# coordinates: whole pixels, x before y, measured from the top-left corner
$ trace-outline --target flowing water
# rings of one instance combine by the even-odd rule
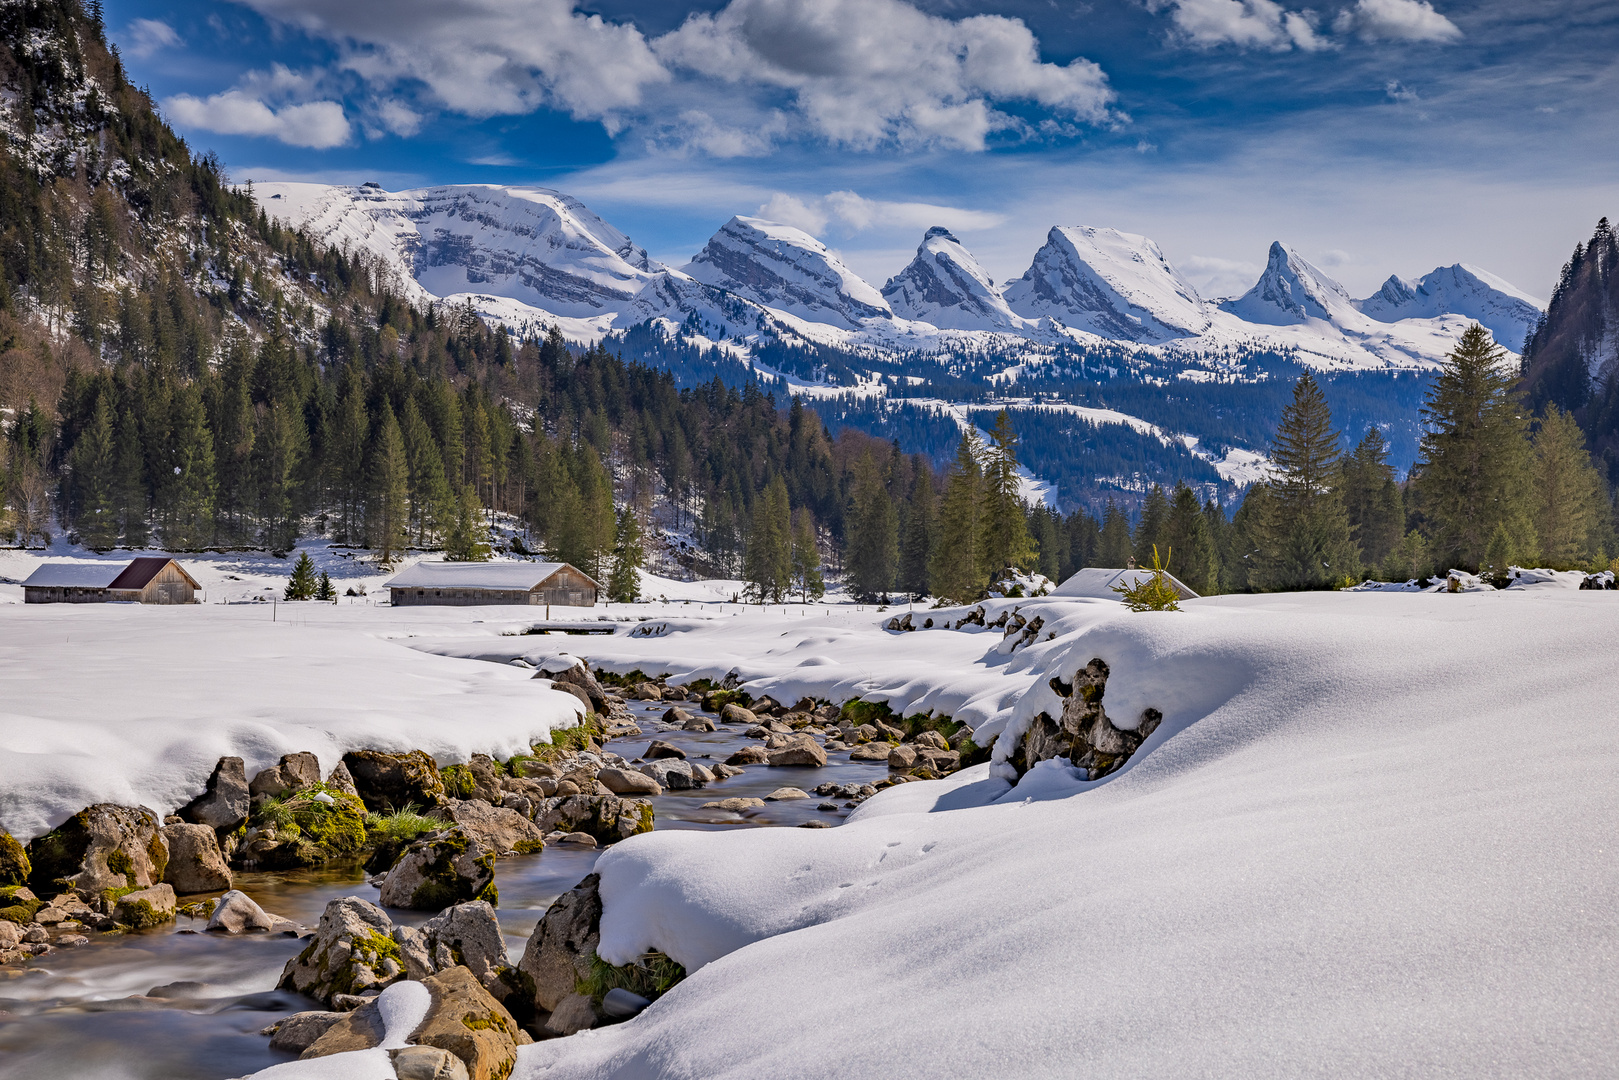
[[[91,936],[91,943],[78,949],[60,949],[23,965],[0,968],[0,1080],[216,1080],[242,1076],[290,1057],[270,1050],[261,1029],[287,1013],[322,1007],[308,998],[273,989],[286,962],[304,947],[296,936],[200,934],[204,920],[183,918],[147,932]],[[887,774],[883,765],[853,762],[840,753],[823,769],[751,766],[741,775],[694,790],[668,791],[654,799],[656,829],[724,829],[797,826],[816,819],[835,826],[849,810],[822,811],[822,797],[772,802],[746,816],[701,807],[703,803],[734,797],[763,797],[786,785],[809,791],[821,783],[871,783]],[[558,844],[536,854],[498,861],[499,917],[514,961],[549,904],[591,872],[599,851]],[[312,927],[330,899],[354,894],[375,901],[376,892],[357,863],[347,867],[283,873],[237,873],[234,884],[267,910]],[[737,726],[710,733],[661,730],[662,704],[630,703],[644,735],[613,740],[608,748],[630,760],[640,756],[654,737],[681,747],[691,760],[712,764],[753,742]],[[389,911],[394,921],[419,925],[433,913]]]

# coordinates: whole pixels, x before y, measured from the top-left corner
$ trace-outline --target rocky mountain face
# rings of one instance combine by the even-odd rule
[[[1344,287],[1281,242],[1272,242],[1266,268],[1257,283],[1244,295],[1221,305],[1222,309],[1248,322],[1263,325],[1291,325],[1317,320],[1332,323],[1355,320],[1357,309]]]
[[[1014,332],[1023,328],[1024,320],[1012,311],[1001,291],[983,267],[949,230],[939,225],[928,229],[914,259],[903,271],[888,280],[881,292],[896,316],[904,319],[922,321],[941,328],[967,330],[988,329]]]
[[[1387,324],[1410,318],[1431,319],[1454,313],[1474,320],[1489,329],[1497,342],[1517,352],[1537,324],[1542,308],[1539,301],[1489,272],[1462,262],[1448,267],[1440,267],[1412,283],[1392,274],[1376,295],[1353,303],[1360,312]]]

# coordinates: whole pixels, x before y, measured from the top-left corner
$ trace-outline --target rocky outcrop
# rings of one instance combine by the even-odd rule
[[[578,987],[589,982],[597,959],[596,950],[599,944],[602,904],[599,892],[600,875],[591,874],[553,903],[537,925],[526,946],[517,970],[531,981],[533,999],[537,1008],[551,1014],[564,1013],[565,1026],[571,1026],[573,1030],[557,1032],[563,1035],[594,1026],[597,1020],[593,1008],[589,1009],[589,1021],[582,1024],[581,1004],[589,1007],[590,999],[578,992]]]
[[[549,678],[560,689],[577,688],[583,701],[591,711],[604,716],[609,712],[609,702],[605,691],[583,662],[576,662],[575,666],[560,672],[541,671],[535,678]]]
[[[286,965],[277,987],[307,995],[329,1005],[337,994],[354,994],[386,986],[406,976],[405,959],[389,916],[374,904],[355,896],[329,901],[310,944]]]
[[[199,824],[177,823],[163,826],[162,832],[169,849],[169,857],[163,880],[181,894],[212,892],[231,889],[232,874],[219,847],[217,836],[212,828]]]
[[[456,903],[477,899],[495,902],[498,894],[494,886],[495,852],[476,843],[464,828],[458,825],[423,838],[411,844],[387,875],[382,886],[380,901],[386,907],[437,911]]]
[[[91,894],[110,889],[148,888],[162,881],[170,854],[157,816],[147,809],[96,804],[73,816],[61,826],[28,844],[27,853],[31,865],[30,886],[46,896],[67,889],[78,889]]]
[[[318,758],[310,752],[297,752],[283,756],[277,764],[259,772],[248,785],[251,798],[278,797],[290,792],[308,788],[321,781],[321,774]]]
[[[271,1035],[269,1046],[273,1050],[286,1053],[301,1054],[332,1027],[350,1014],[342,1012],[304,1011],[286,1017],[260,1032]]]
[[[433,970],[441,972],[457,966],[465,967],[486,991],[504,1003],[522,983],[507,960],[505,942],[493,907],[481,900],[451,906],[414,932],[420,935],[422,950]]]
[[[1054,677],[1049,684],[1064,700],[1061,718],[1055,721],[1044,712],[1037,716],[1012,757],[1012,764],[1022,772],[1043,760],[1067,755],[1075,766],[1086,770],[1088,779],[1098,779],[1116,770],[1130,758],[1161,722],[1162,714],[1156,709],[1145,709],[1134,730],[1119,729],[1107,716],[1102,702],[1110,669],[1100,658],[1095,658],[1076,674],[1071,684]]]
[[[446,797],[443,782],[434,759],[420,749],[401,755],[359,749],[343,755],[343,764],[347,767],[360,798],[368,810],[378,812],[399,810],[411,805],[425,809],[442,805]]]
[[[222,757],[209,778],[203,794],[178,811],[179,816],[187,822],[205,825],[220,833],[229,833],[241,827],[247,820],[251,796],[242,758],[237,757]]]

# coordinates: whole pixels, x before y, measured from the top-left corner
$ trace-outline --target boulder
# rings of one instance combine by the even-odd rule
[[[612,794],[600,795],[577,795],[547,799],[536,808],[534,822],[545,832],[587,832],[603,845],[611,844],[628,837],[652,830],[654,817],[651,801],[643,798],[627,798]]]
[[[321,774],[318,758],[312,753],[299,752],[283,756],[277,764],[259,772],[248,785],[251,797],[278,797],[288,792],[304,789],[320,782]]]
[[[748,811],[762,808],[766,805],[763,799],[748,797],[733,797],[717,801],[702,804],[702,809],[717,809],[737,813],[744,813]]]
[[[298,933],[303,929],[299,924],[279,916],[266,912],[245,894],[236,890],[231,890],[216,900],[206,927],[207,931],[237,934],[255,931],[277,933],[287,932]]]
[[[653,740],[643,756],[648,760],[667,758],[683,759],[687,756],[685,751],[677,746],[661,740]]]
[[[20,925],[8,920],[0,919],[0,953],[16,949],[23,939],[23,931]]]
[[[640,767],[641,773],[657,782],[662,788],[673,790],[690,790],[701,786],[690,763],[681,759],[664,758],[648,762]]]
[[[549,1012],[555,1011],[565,998],[575,994],[577,985],[590,979],[600,938],[601,900],[599,893],[599,875],[592,873],[555,901],[539,921],[525,948],[517,969],[532,982],[536,1007]]]
[[[475,845],[497,854],[508,852],[524,854],[540,850],[543,846],[544,832],[526,816],[514,810],[476,800],[451,800],[447,812],[451,820],[462,829]]]
[[[232,874],[219,847],[217,835],[212,828],[199,824],[180,823],[162,826],[162,832],[169,849],[169,857],[163,878],[179,894],[214,892],[231,888]]]
[[[593,711],[592,699],[582,687],[568,683],[553,681],[552,688],[557,691],[568,694],[576,699],[584,706],[586,713]]]
[[[628,689],[628,697],[633,700],[646,701],[663,701],[662,689],[650,681],[643,681],[635,684]]]
[[[746,746],[735,752],[726,760],[725,764],[732,767],[767,763],[768,755],[765,749],[759,746]]]
[[[322,1036],[326,1031],[349,1015],[342,1012],[318,1011],[305,1011],[290,1015],[264,1030],[271,1035],[269,1046],[273,1050],[290,1053],[300,1054]]]
[[[423,808],[441,806],[445,800],[444,786],[436,763],[431,756],[420,750],[399,754],[361,750],[348,752],[342,759],[366,808],[373,811],[393,811],[412,805]]]
[[[807,792],[795,787],[785,786],[779,788],[764,796],[765,801],[788,801],[810,798]]]
[[[517,983],[507,959],[505,942],[493,908],[487,902],[473,901],[450,907],[420,927],[425,953],[435,971],[442,972],[458,965],[470,971],[481,986],[499,1001],[505,1001]]]
[[[707,767],[698,762],[687,762],[691,766],[694,783],[698,788],[716,780],[715,774]]]
[[[693,714],[680,707],[672,707],[664,712],[662,719],[664,723],[672,725],[683,725],[693,719]]]
[[[911,744],[900,744],[892,748],[887,757],[889,768],[896,770],[906,770],[916,766],[918,755],[917,748]]]
[[[596,775],[597,781],[614,793],[621,795],[643,795],[654,796],[662,794],[662,788],[658,780],[651,776],[627,769],[607,767],[599,770]]]
[[[468,1080],[506,1080],[515,1065],[519,1028],[510,1013],[482,986],[468,968],[456,966],[421,981],[432,996],[427,1015],[408,1037],[412,1046],[436,1048],[451,1054],[463,1062]]]
[[[536,677],[550,678],[558,689],[570,688],[579,690],[588,710],[604,716],[609,710],[609,702],[605,691],[583,662],[576,661],[574,666],[559,672],[547,672],[542,670]]]
[[[758,722],[758,718],[754,711],[733,703],[727,703],[720,711],[720,718],[722,722],[727,723],[753,725]]]
[[[469,1080],[469,1072],[461,1059],[445,1050],[430,1046],[412,1045],[388,1051],[396,1080]]]
[[[914,745],[919,748],[931,748],[939,750],[949,750],[950,746],[944,736],[935,731],[927,730],[918,734],[914,740]]]
[[[724,763],[719,763],[708,767],[715,780],[723,780],[746,772],[743,768]]]
[[[34,890],[49,895],[71,887],[95,894],[107,889],[147,888],[162,881],[169,855],[158,817],[148,809],[96,804],[73,816],[66,823],[28,844],[27,853],[31,866],[30,883]]]
[[[358,800],[360,796],[352,775],[343,761],[339,761],[328,776],[325,783],[328,790],[332,792],[348,795]]]
[[[472,755],[468,763],[462,767],[465,777],[470,780],[470,791],[461,793],[462,798],[481,800],[493,804],[499,804],[502,787],[500,768],[489,755],[479,753]]]
[[[405,962],[390,917],[376,905],[354,896],[330,900],[307,947],[286,964],[277,988],[299,992],[329,1005],[335,995],[379,989],[407,976]]]
[[[827,756],[823,748],[809,735],[798,734],[789,738],[781,748],[769,751],[767,755],[767,764],[771,766],[803,766],[824,767],[827,762]]]
[[[190,823],[205,825],[221,833],[233,832],[245,823],[250,805],[250,793],[242,759],[238,757],[221,757],[207,782],[205,792],[177,812],[179,817]]]
[[[940,750],[929,747],[917,750],[917,763],[931,768],[941,774],[957,771],[961,766],[961,759],[959,753],[953,750]]]
[[[119,897],[116,901],[113,915],[116,921],[137,929],[151,928],[174,919],[177,905],[174,889],[169,884],[158,884],[148,888],[137,890]]]
[[[565,996],[547,1018],[543,1026],[544,1033],[551,1036],[564,1037],[592,1028],[600,1022],[602,1014],[590,996],[576,992]]]
[[[381,888],[380,903],[387,907],[437,911],[456,903],[477,899],[495,902],[498,895],[494,887],[494,851],[478,845],[460,825],[422,838],[411,844],[389,872]]]
[[[850,752],[851,761],[865,761],[884,762],[888,761],[891,749],[890,743],[882,742],[860,744]]]
[[[683,724],[683,730],[699,732],[712,732],[716,730],[716,726],[713,720],[707,716],[699,715],[689,717]]]
[[[7,832],[0,829],[0,887],[24,885],[29,878],[31,867],[24,846]]]

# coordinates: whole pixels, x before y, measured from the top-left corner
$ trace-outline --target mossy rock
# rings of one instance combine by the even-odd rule
[[[0,886],[7,885],[19,886],[26,884],[31,872],[31,865],[24,846],[7,832],[0,830]]]
[[[30,922],[37,911],[45,905],[43,901],[32,897],[32,892],[19,885],[0,887],[0,919],[19,924],[26,924]],[[29,891],[28,896],[19,896],[18,893]]]
[[[898,726],[896,716],[886,702],[877,702],[854,699],[844,703],[839,718],[857,726],[868,723],[874,724],[880,721],[891,726]]]
[[[614,989],[624,989],[650,1000],[656,999],[684,979],[687,973],[684,967],[663,953],[654,951],[646,954],[627,965],[613,966],[592,952],[590,974],[576,981],[575,991],[589,997],[599,1006],[607,993]]]
[[[96,804],[80,812],[49,833],[30,842],[26,852],[31,865],[29,884],[36,893],[50,894],[72,887],[94,892],[111,887],[148,887],[161,881],[167,865],[168,851],[157,816],[144,808]]]

